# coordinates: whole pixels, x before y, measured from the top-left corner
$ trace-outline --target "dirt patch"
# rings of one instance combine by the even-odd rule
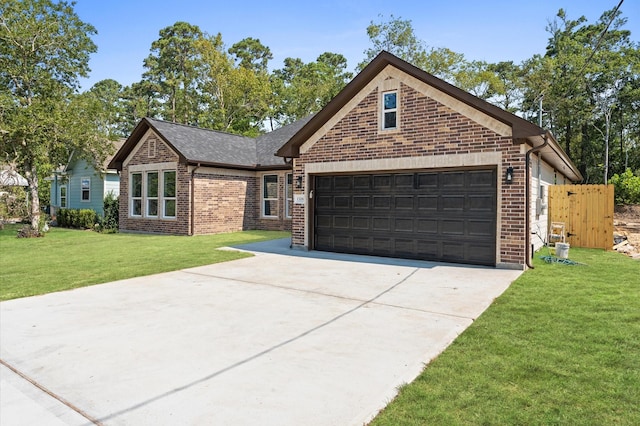
[[[615,246],[617,251],[622,252],[636,259],[640,259],[640,205],[623,205],[614,207],[614,239],[617,244]]]

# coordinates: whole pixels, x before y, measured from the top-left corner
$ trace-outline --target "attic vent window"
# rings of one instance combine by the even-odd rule
[[[156,155],[156,140],[154,139],[149,139],[148,142],[148,158],[154,158]]]
[[[382,95],[382,129],[385,130],[397,129],[397,91],[392,91],[390,92],[384,92]]]

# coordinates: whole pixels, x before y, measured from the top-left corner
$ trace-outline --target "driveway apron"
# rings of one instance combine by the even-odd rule
[[[287,239],[241,247],[256,256],[239,260],[0,303],[1,424],[85,424],[126,425],[214,424],[227,425],[360,425],[368,421],[395,396],[398,386],[413,380],[430,360],[440,353],[498,297],[521,272],[490,268],[289,250]]]

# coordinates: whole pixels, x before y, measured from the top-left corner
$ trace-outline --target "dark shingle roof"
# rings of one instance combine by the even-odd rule
[[[232,166],[253,167],[256,163],[256,155],[255,140],[247,137],[206,129],[147,118],[154,129],[180,154],[189,162],[232,165]]]
[[[260,136],[256,139],[257,159],[257,164],[261,166],[282,165],[284,162],[283,158],[278,157],[274,154],[294,135],[314,116],[310,115],[293,123]]]
[[[122,147],[115,155],[108,167],[122,171],[122,164],[130,153],[148,130],[152,129],[180,156],[180,161],[193,164],[210,165],[233,168],[251,169],[278,168],[291,168],[284,158],[276,157],[275,153],[297,132],[310,120],[311,116],[256,138],[252,138],[228,133],[149,118],[145,118],[138,124]]]

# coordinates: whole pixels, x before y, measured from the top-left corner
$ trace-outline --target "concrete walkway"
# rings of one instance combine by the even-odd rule
[[[289,250],[287,240],[243,246],[257,255],[245,259],[0,303],[0,374],[0,425],[62,424],[153,425],[219,425],[361,425],[369,420],[394,397],[397,387],[414,379],[423,367],[468,326],[520,275],[521,271]]]

